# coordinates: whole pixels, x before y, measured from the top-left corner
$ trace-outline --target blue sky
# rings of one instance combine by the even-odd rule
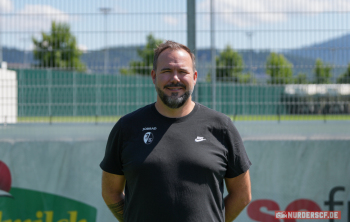
[[[161,39],[171,39],[186,44],[186,0],[103,0],[97,1],[89,0],[0,0],[1,20],[1,45],[9,47],[14,47],[27,50],[32,49],[31,36],[39,38],[41,31],[48,31],[52,20],[69,23],[74,34],[77,38],[80,47],[84,50],[100,49],[106,45],[110,47],[119,46],[140,45],[145,43],[145,36],[150,33]],[[219,49],[229,44],[236,49],[247,49],[251,47],[258,50],[280,50],[296,48],[324,41],[350,33],[350,0],[290,0],[286,1],[278,0],[215,0],[215,44]],[[210,47],[210,0],[196,0],[197,12],[197,48]],[[111,12],[105,17],[99,9],[105,7],[110,8]],[[250,41],[247,35],[249,31],[253,33]]]

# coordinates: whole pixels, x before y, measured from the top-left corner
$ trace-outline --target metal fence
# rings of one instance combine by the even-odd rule
[[[19,79],[18,84],[18,113],[19,117],[62,116],[121,116],[133,111],[142,106],[146,105],[155,101],[157,95],[150,77],[136,76],[100,75],[87,75],[82,73],[46,70],[25,70],[21,69],[17,71]],[[229,83],[219,83],[216,85],[217,97],[217,104],[216,109],[229,115],[265,115],[286,114],[285,104],[281,104],[284,93],[284,86],[277,85],[273,86],[261,85],[241,85]],[[210,107],[212,104],[212,87],[210,83],[202,82],[198,82],[197,89],[200,95],[198,102]]]
[[[98,3],[78,0],[70,1],[8,1],[0,3],[0,60],[7,62],[7,68],[16,71],[16,84],[12,85],[5,77],[0,77],[1,85],[0,101],[2,121],[9,116],[18,116],[18,121],[40,121],[40,117],[67,117],[67,121],[76,121],[72,117],[87,116],[83,121],[93,121],[104,116],[106,121],[114,121],[113,116],[120,116],[155,101],[156,93],[150,78],[150,69],[152,58],[152,50],[157,43],[170,39],[187,45],[195,51],[199,80],[194,95],[196,101],[238,119],[260,119],[302,117],[312,120],[315,116],[336,115],[341,119],[349,119],[350,49],[350,3],[338,0],[305,2],[295,1],[282,2],[277,0],[251,1],[199,0],[163,1],[159,0],[143,1],[102,1]],[[15,94],[6,92],[17,86]],[[8,109],[15,102],[16,109]],[[332,89],[342,87],[342,91]]]

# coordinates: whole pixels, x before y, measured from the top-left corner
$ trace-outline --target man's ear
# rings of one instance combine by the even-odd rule
[[[193,78],[194,78],[194,85],[196,85],[198,75],[196,70],[195,70]]]
[[[156,73],[152,68],[151,74],[152,80],[155,85],[156,77]]]

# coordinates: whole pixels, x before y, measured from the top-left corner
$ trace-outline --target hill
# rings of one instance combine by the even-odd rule
[[[316,59],[320,58],[324,61],[329,62],[327,63],[343,66],[347,66],[350,61],[350,33],[337,38],[331,39],[331,40],[308,46],[297,49],[291,50],[286,53],[307,58]]]
[[[343,73],[347,65],[350,61],[350,34],[317,44],[287,51],[281,52],[293,65],[293,74],[305,73],[310,81],[313,77],[313,69],[316,59],[320,58],[327,63],[335,66],[333,73],[334,78]],[[130,61],[135,60],[140,60],[137,53],[137,48],[142,48],[145,46],[126,46],[124,47],[114,47],[108,48],[109,57],[108,68],[107,72],[111,74],[120,74],[119,70],[128,66]],[[258,79],[266,80],[265,67],[265,63],[271,51],[254,51],[247,50],[243,51],[238,51],[242,56],[246,67],[243,72],[252,71]],[[3,47],[3,60],[8,62],[10,68],[28,67],[35,62],[32,52],[25,53],[21,50],[13,48],[9,48]],[[104,72],[104,50],[96,50],[84,53],[81,58],[83,62],[87,65],[89,72],[96,73],[100,73]],[[209,71],[210,67],[211,54],[210,49],[197,49],[197,67],[200,79],[204,79]],[[218,56],[219,51],[215,52]]]
[[[269,51],[256,51],[247,50],[243,51],[237,51],[242,56],[245,66],[244,72],[253,72],[255,76],[259,79],[267,79],[266,72],[266,61],[271,52]],[[315,63],[315,59],[305,58],[290,54],[283,54],[293,65],[293,74],[296,75],[300,73],[305,73],[311,81],[313,74],[313,66]],[[210,49],[201,49],[197,51],[197,57],[198,71],[202,78],[203,73],[207,74],[209,71],[208,67],[210,66],[211,53]],[[220,53],[217,51],[217,56]]]

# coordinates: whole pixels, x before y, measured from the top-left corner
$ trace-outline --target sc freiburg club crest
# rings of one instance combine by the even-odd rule
[[[145,144],[151,144],[153,142],[154,136],[151,132],[147,132],[147,134],[146,132],[143,138]]]

